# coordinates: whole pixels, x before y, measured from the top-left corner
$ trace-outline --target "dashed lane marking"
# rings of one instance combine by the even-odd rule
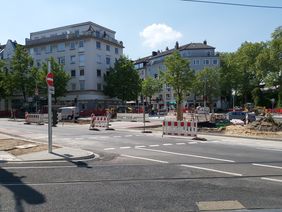
[[[126,135],[123,137],[132,137],[134,135]]]
[[[124,146],[126,147],[120,147],[120,149],[130,149],[132,147],[128,146]]]
[[[151,151],[163,153],[167,154],[178,155],[182,156],[191,157],[205,159],[210,160],[221,161],[226,162],[233,163],[236,161],[230,160],[217,158],[204,156],[189,154],[187,154],[175,152],[166,151],[162,150],[150,149],[145,148],[141,147],[143,148],[138,148],[138,149],[146,151]]]
[[[121,138],[123,136],[112,136],[115,138]]]
[[[31,166],[27,167],[29,166],[21,167],[2,167],[2,169],[12,170],[13,169],[49,169],[64,168],[76,168],[78,167],[73,165],[71,166]]]
[[[239,201],[235,200],[229,200],[227,201],[206,201],[196,202],[197,205],[200,211],[211,211],[232,210],[245,209],[245,208]]]
[[[147,146],[135,146],[135,148],[145,148]]]
[[[185,145],[187,143],[176,143],[176,145]]]
[[[275,151],[282,152],[282,149],[266,148],[257,148],[255,149],[262,150]]]
[[[260,179],[274,182],[278,182],[282,183],[282,180],[278,179],[270,178],[263,177]]]
[[[223,171],[219,170],[213,169],[202,167],[189,165],[183,164],[182,164],[179,166],[190,168],[202,170],[214,172],[225,174],[235,176],[242,176],[242,174],[230,172]]]
[[[174,145],[170,143],[166,143],[161,145],[167,146]]]
[[[104,150],[106,151],[110,150],[114,150],[116,148],[105,148]]]
[[[161,146],[157,144],[155,145],[149,145],[149,147],[156,147]]]
[[[151,161],[160,163],[164,163],[168,164],[170,162],[165,161],[157,160],[149,158],[139,157],[129,155],[125,155],[123,154],[120,156],[127,157],[137,159]]]
[[[268,165],[264,164],[260,164],[254,163],[251,165],[257,166],[270,168],[281,169],[282,169],[282,167],[278,166]]]

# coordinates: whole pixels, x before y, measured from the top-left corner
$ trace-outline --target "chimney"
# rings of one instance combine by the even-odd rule
[[[168,49],[170,48],[166,47],[166,51],[170,50]]]
[[[175,48],[175,49],[179,49],[179,45],[178,41],[176,41]]]
[[[207,41],[205,39],[203,42],[204,45],[207,45]]]

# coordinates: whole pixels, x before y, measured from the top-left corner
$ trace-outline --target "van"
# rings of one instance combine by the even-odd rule
[[[62,107],[58,109],[58,114],[59,120],[70,120],[77,119],[79,116],[79,111],[78,107],[74,107],[74,106],[72,107]]]

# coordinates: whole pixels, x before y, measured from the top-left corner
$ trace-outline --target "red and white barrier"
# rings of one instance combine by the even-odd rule
[[[30,114],[27,112],[25,112],[25,124],[29,124],[33,123],[40,124],[44,124],[44,122],[43,115],[41,114]]]
[[[109,124],[110,118],[109,118],[105,116],[96,116],[93,114],[91,114],[91,118],[90,125],[89,129],[94,129],[95,127],[104,128],[108,129],[109,128]]]
[[[171,135],[186,136],[190,136],[197,137],[197,130],[198,132],[197,126],[197,122],[195,121],[170,121],[164,120],[163,123],[163,135]]]

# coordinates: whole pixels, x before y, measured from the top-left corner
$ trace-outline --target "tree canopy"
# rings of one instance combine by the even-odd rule
[[[162,76],[167,85],[171,86],[173,89],[176,100],[177,108],[177,120],[182,120],[183,116],[181,108],[184,98],[185,95],[192,89],[192,85],[194,77],[194,71],[190,69],[189,62],[187,59],[182,58],[179,52],[180,51],[175,51],[174,53],[169,56],[165,58],[165,62],[164,63],[167,69],[168,70],[164,72],[163,71]]]
[[[137,100],[139,93],[140,95],[141,89],[141,80],[137,72],[134,67],[133,62],[126,57],[122,56],[115,62],[114,67],[111,67],[105,76],[105,80],[106,84],[104,88],[104,93],[109,96],[112,97],[116,97],[124,101]]]

